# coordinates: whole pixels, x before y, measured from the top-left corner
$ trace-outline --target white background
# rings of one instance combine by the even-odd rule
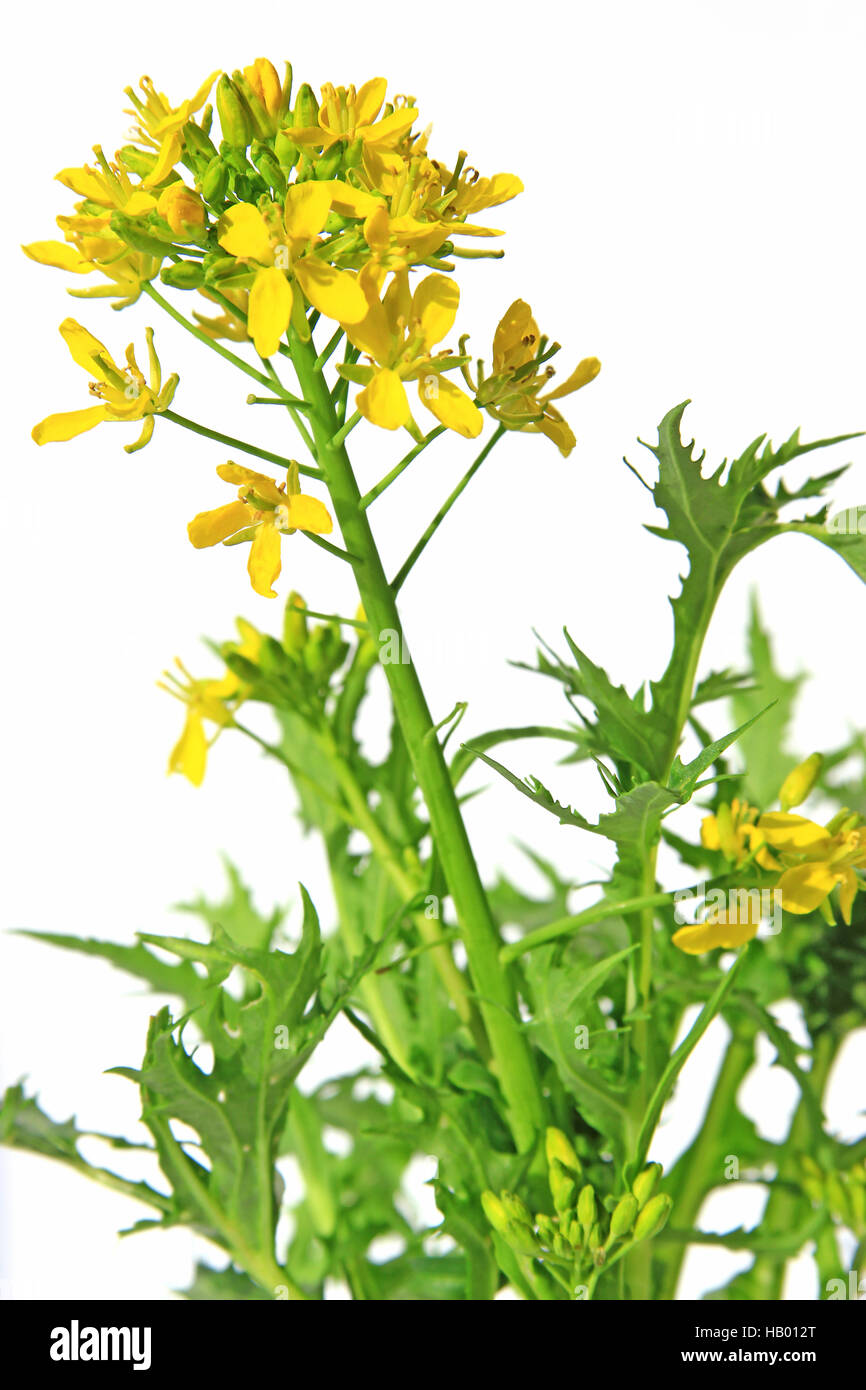
[[[51,177],[62,166],[84,163],[97,139],[110,151],[125,140],[122,88],[146,72],[177,102],[213,68],[291,57],[299,80],[349,82],[386,74],[394,91],[415,93],[444,162],[462,146],[482,172],[517,171],[527,192],[488,218],[507,230],[505,261],[461,266],[461,327],[484,354],[500,313],[516,295],[530,299],[543,329],[563,342],[562,370],[591,352],[603,359],[601,378],[566,404],[580,444],[566,462],[545,439],[512,436],[499,447],[404,588],[406,627],[437,718],[468,699],[462,732],[568,715],[553,686],[507,666],[506,658],[531,659],[533,624],[555,642],[565,622],[595,659],[631,687],[662,669],[681,554],[640,529],[657,518],[621,456],[648,471],[653,459],[638,446],[670,406],[690,396],[687,426],[716,462],[766,430],[778,442],[800,425],[806,438],[864,428],[862,91],[864,11],[854,0],[807,3],[465,3],[450,11],[397,4],[190,6],[151,2],[101,13],[56,3],[20,8],[6,20],[4,254],[6,524],[3,543],[4,927],[76,932],[130,941],[134,932],[184,930],[166,905],[221,888],[220,849],[233,856],[264,906],[293,899],[302,878],[328,913],[321,853],[300,837],[283,777],[238,739],[218,745],[202,791],[164,773],[181,712],[154,684],[175,653],[204,675],[213,668],[198,636],[229,637],[236,613],[276,631],[281,609],[250,592],[241,551],[193,552],[185,521],[228,495],[213,471],[226,453],[161,421],[145,453],[124,455],[131,432],[117,425],[38,452],[28,432],[46,413],[85,405],[85,384],[55,329],[72,312],[117,353],[153,323],[165,371],[180,370],[179,412],[289,451],[274,412],[246,409],[247,382],[143,303],[124,313],[66,298],[67,276],[24,260],[17,243],[53,236],[53,217],[74,201]],[[2,1078],[7,1084],[27,1072],[50,1113],[91,1128],[136,1132],[136,1091],[103,1068],[139,1062],[150,1002],[110,968],[6,936],[2,952]],[[188,1280],[194,1243],[182,1233],[117,1241],[114,1231],[145,1213],[38,1158],[2,1152],[0,1279],[14,1296],[159,1298]],[[865,590],[835,556],[803,538],[785,538],[748,559],[728,589],[709,638],[707,665],[738,664],[749,589],[756,585],[783,671],[810,670],[796,732],[802,752],[838,741],[863,714]],[[485,873],[516,864],[515,837],[538,845],[577,880],[596,877],[595,848],[497,785],[467,811]],[[373,521],[389,566],[396,566],[473,455],[471,443],[442,439],[376,507]],[[354,611],[342,568],[299,538],[286,547],[281,592],[296,586],[313,607]],[[694,1063],[677,1124],[658,1137],[658,1155],[669,1159],[695,1129],[715,1047],[710,1039]],[[559,793],[591,810],[603,805],[595,782],[553,767],[543,746],[512,747],[510,765],[554,778]],[[792,1094],[777,1070],[749,1084],[749,1108],[771,1132],[782,1133]],[[834,1083],[832,1120],[853,1137],[863,1084],[853,1055]],[[866,501],[866,441],[852,442],[825,460],[856,465],[834,493],[840,506]],[[695,1298],[738,1262],[735,1256],[702,1252],[691,1258],[680,1294]],[[720,1230],[757,1214],[754,1193],[728,1190],[704,1219]],[[397,456],[391,438],[372,430],[358,457],[366,486]],[[336,1029],[316,1072],[358,1062],[358,1041]],[[815,1296],[806,1267],[794,1272],[787,1295]]]

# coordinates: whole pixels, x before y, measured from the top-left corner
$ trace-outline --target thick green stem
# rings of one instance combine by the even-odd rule
[[[374,632],[397,643],[401,659],[384,664],[397,716],[430,817],[432,831],[459,922],[498,1076],[506,1099],[512,1131],[519,1151],[533,1147],[543,1122],[543,1106],[531,1052],[520,1025],[515,987],[498,957],[500,943],[439,740],[428,736],[434,725],[416,670],[407,652],[394,594],[387,580],[345,447],[333,442],[340,426],[326,382],[316,367],[315,347],[294,339],[293,360],[301,388],[311,407],[311,420],[319,462],[327,478],[332,503],[348,548],[358,559],[354,571],[367,618]]]

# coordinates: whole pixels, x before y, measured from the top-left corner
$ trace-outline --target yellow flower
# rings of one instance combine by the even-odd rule
[[[190,119],[205,103],[219,73],[218,69],[208,76],[194,95],[176,107],[172,107],[167,97],[157,91],[151,79],[145,75],[138,84],[145,100],[139,98],[132,87],[124,89],[134,108],[126,113],[139,119],[134,132],[146,149],[156,151],[155,164],[141,186],[150,187],[162,184],[180,158],[183,148],[182,129]]]
[[[239,487],[238,501],[199,514],[189,523],[188,534],[195,548],[206,548],[221,542],[232,544],[251,541],[248,570],[253,589],[263,597],[276,597],[273,585],[281,571],[281,536],[299,530],[321,535],[329,534],[334,526],[324,503],[299,491],[297,464],[289,467],[286,483],[278,485],[275,480],[245,467],[230,462],[216,469],[222,479]]]
[[[227,254],[250,264],[252,279],[249,301],[248,330],[261,357],[273,356],[291,320],[294,302],[292,278],[312,306],[328,317],[343,322],[356,322],[366,314],[366,300],[354,274],[336,268],[314,253],[330,209],[331,195],[326,182],[308,181],[289,187],[283,211],[271,203],[265,212],[250,203],[237,203],[220,218],[217,238]]]
[[[373,359],[374,366],[357,365],[342,369],[350,379],[363,387],[356,400],[357,409],[374,424],[390,430],[413,425],[405,381],[417,381],[420,400],[442,424],[466,438],[476,438],[483,426],[483,417],[469,397],[442,374],[461,364],[446,353],[431,354],[431,349],[451,330],[459,303],[459,289],[454,281],[438,273],[427,276],[410,296],[407,272],[396,273],[384,297],[380,301],[373,266],[366,268],[359,278],[367,297],[367,313],[358,324],[343,324],[350,341]]]
[[[866,868],[866,826],[857,815],[838,817],[825,828],[803,817],[783,812],[773,812],[762,815],[758,821],[758,829],[784,868],[776,886],[784,909],[795,914],[807,914],[819,908],[828,921],[833,921],[828,899],[834,888],[839,887],[839,904],[844,921],[850,924],[853,905],[860,883],[855,870]]]
[[[739,900],[742,895],[738,895],[736,904],[725,908],[711,909],[703,922],[681,927],[672,937],[673,944],[686,953],[696,955],[718,948],[736,949],[754,938],[760,925],[761,917],[760,894],[747,893],[745,905]]]
[[[322,85],[317,126],[288,128],[286,135],[300,147],[319,148],[325,153],[340,140],[349,143],[360,140],[363,146],[379,150],[391,150],[407,135],[417,115],[417,110],[408,102],[395,107],[379,119],[387,88],[386,78],[373,78],[356,91],[355,86],[335,87],[329,83]]]
[[[151,378],[149,385],[137,365],[132,344],[126,350],[126,368],[118,367],[102,343],[74,320],[66,319],[60,326],[60,331],[75,362],[96,379],[90,383],[90,391],[101,403],[88,408],[49,416],[33,428],[32,437],[37,444],[66,441],[104,422],[122,422],[143,421],[143,426],[137,442],[124,446],[127,452],[133,452],[147,445],[153,431],[155,414],[169,407],[179,379],[173,374],[162,387],[160,364],[153,346],[153,329],[146,329]]]
[[[159,687],[183,702],[187,708],[185,723],[180,737],[170,755],[168,771],[181,773],[195,786],[201,785],[205,774],[207,753],[224,727],[232,722],[235,712],[246,697],[249,688],[229,668],[221,679],[194,679],[177,657],[175,662],[185,680],[180,679],[169,670],[164,673],[169,684],[158,682]],[[236,621],[241,641],[230,645],[231,650],[253,662],[257,661],[261,644],[261,635],[255,627],[239,617]],[[215,732],[209,741],[205,728],[205,720],[215,724]]]
[[[542,433],[555,443],[565,458],[570,454],[576,442],[572,429],[552,403],[588,384],[599,373],[601,364],[596,357],[585,358],[559,387],[546,391],[554,370],[544,365],[559,348],[557,343],[547,348],[547,340],[541,336],[529,306],[525,301],[515,300],[498,324],[493,343],[493,375],[483,378],[480,363],[477,388],[464,368],[464,374],[476,393],[476,401],[508,429]]]
[[[765,836],[757,827],[758,811],[746,802],[735,798],[730,805],[722,804],[716,813],[704,818],[701,825],[701,840],[704,847],[712,851],[720,851],[737,867],[754,858],[762,868],[772,870],[780,868],[778,861],[767,850]]]

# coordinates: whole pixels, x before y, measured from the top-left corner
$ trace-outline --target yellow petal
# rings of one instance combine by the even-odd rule
[[[136,190],[125,203],[123,211],[126,216],[139,216],[144,215],[153,209],[157,203],[157,199],[151,194]]]
[[[378,122],[361,129],[356,127],[356,134],[362,135],[365,143],[377,148],[386,148],[393,147],[404,133],[410,129],[418,114],[416,108],[401,108]]]
[[[859,882],[852,868],[846,866],[840,877],[839,903],[844,921],[849,925],[851,924],[853,903],[859,888]]]
[[[164,135],[156,162],[150,173],[142,182],[142,189],[154,187],[166,179],[180,158],[182,150],[182,141],[176,130]]]
[[[539,331],[530,307],[525,301],[518,299],[512,303],[500,321],[494,336],[493,349],[493,366],[495,373],[507,368],[517,368],[533,358],[537,350]]]
[[[323,228],[329,212],[331,203],[331,189],[328,181],[308,180],[299,184],[294,184],[288,189],[285,205],[285,225],[287,234],[290,239],[308,241],[319,235]]]
[[[545,402],[566,396],[592,381],[598,374],[601,369],[600,360],[594,357],[589,357],[582,360],[567,379],[558,387],[544,396]]]
[[[717,922],[707,922],[681,927],[672,937],[673,944],[685,953],[696,955],[717,948],[734,949],[753,939],[757,932],[757,925],[749,921],[729,923],[723,919]]]
[[[819,861],[800,865],[786,870],[778,881],[777,888],[781,894],[782,905],[785,910],[797,914],[806,914],[815,910],[831,892],[841,875]]]
[[[323,181],[316,186],[328,188],[331,209],[341,216],[365,218],[380,209],[386,210],[382,200],[365,191],[354,187],[340,180]]]
[[[249,203],[240,203],[226,211],[220,219],[218,226],[218,241],[227,254],[243,259],[262,261],[269,259],[271,248],[271,236],[266,222],[258,208]]]
[[[88,274],[96,268],[73,246],[67,243],[53,240],[33,242],[21,248],[28,257],[36,262],[78,274]]]
[[[32,437],[37,444],[41,445],[47,442],[63,442],[89,430],[110,418],[109,408],[105,405],[99,405],[81,410],[51,415],[35,426],[32,432]]]
[[[269,523],[263,523],[257,527],[252,543],[248,563],[248,571],[253,589],[263,597],[276,597],[276,593],[272,586],[279,575],[281,568],[281,539],[280,534],[274,525]]]
[[[770,812],[762,815],[757,822],[759,828],[770,847],[781,852],[819,854],[828,851],[832,840],[825,828],[806,818],[781,812]]]
[[[200,786],[205,776],[207,752],[207,742],[201,717],[191,709],[188,714],[184,728],[180,738],[171,753],[169,763],[169,772],[182,773],[194,786]]]
[[[367,314],[369,304],[356,276],[347,271],[339,270],[319,259],[308,255],[297,261],[294,266],[295,276],[309,303],[327,317],[344,324],[358,324]]]
[[[212,546],[226,539],[246,526],[250,520],[250,514],[244,503],[238,500],[221,507],[200,513],[187,525],[189,538],[195,548],[204,548]]]
[[[285,495],[278,487],[274,479],[243,465],[230,462],[217,467],[217,474],[224,480],[239,486],[248,486],[262,499],[278,505],[285,501]]]
[[[423,403],[443,425],[466,438],[476,438],[483,428],[483,416],[473,401],[459,388],[442,376],[432,374],[419,378],[419,395]]]
[[[260,357],[267,358],[276,353],[290,322],[292,309],[292,293],[290,284],[284,272],[275,266],[259,270],[250,292],[248,314],[248,330]]]
[[[67,317],[61,324],[59,330],[75,363],[84,370],[104,381],[106,378],[104,370],[96,359],[101,357],[114,367],[113,360],[104,345],[75,320]]]
[[[356,397],[356,405],[364,417],[372,423],[389,430],[396,430],[407,424],[410,418],[410,407],[404,386],[398,374],[391,369],[384,369],[376,373],[369,385]]]
[[[387,89],[387,81],[383,78],[374,78],[364,83],[358,91],[355,106],[355,120],[356,126],[367,125],[374,120],[384,102]]]
[[[547,414],[537,423],[537,429],[555,443],[563,457],[568,457],[576,445],[576,439],[568,423],[556,412],[554,407],[550,407]]]
[[[420,283],[412,298],[412,320],[420,326],[425,345],[428,349],[443,339],[453,326],[459,304],[460,294],[458,285],[452,278],[437,274],[431,274]]]
[[[104,181],[89,168],[84,166],[79,168],[67,168],[62,170],[55,176],[57,180],[84,198],[102,205],[108,203]]]
[[[320,534],[329,534],[333,529],[333,521],[327,509],[319,499],[302,493],[297,493],[288,497],[282,505],[285,515],[286,522],[289,528]]]

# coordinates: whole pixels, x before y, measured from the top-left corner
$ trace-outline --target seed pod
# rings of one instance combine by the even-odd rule
[[[673,1204],[672,1199],[668,1194],[658,1194],[650,1199],[638,1216],[634,1228],[634,1240],[641,1240],[650,1238],[658,1234],[667,1222]]]
[[[651,1163],[636,1177],[632,1185],[632,1192],[637,1199],[639,1211],[643,1208],[654,1193],[662,1174],[662,1165],[658,1163]]]
[[[626,1194],[618,1202],[611,1217],[609,1230],[610,1240],[618,1240],[627,1235],[631,1230],[638,1212],[638,1198],[632,1194]]]

